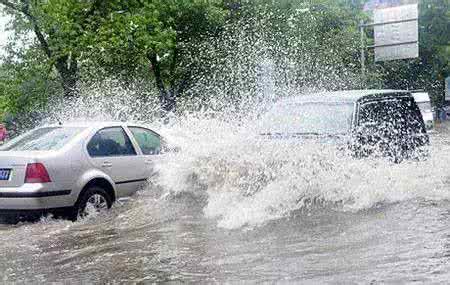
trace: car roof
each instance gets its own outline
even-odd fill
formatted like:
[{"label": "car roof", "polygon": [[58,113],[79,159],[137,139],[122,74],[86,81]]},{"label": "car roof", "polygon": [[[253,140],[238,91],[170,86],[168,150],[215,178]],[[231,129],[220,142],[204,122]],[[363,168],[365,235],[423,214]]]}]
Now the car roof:
[{"label": "car roof", "polygon": [[146,126],[140,123],[127,122],[113,121],[72,121],[68,122],[64,122],[60,124],[54,124],[42,126],[43,127],[74,127],[91,128],[98,129],[110,127],[121,126],[131,126],[144,127],[148,128]]},{"label": "car roof", "polygon": [[321,92],[311,93],[307,93],[303,95],[295,96],[286,98],[280,101],[287,104],[306,103],[319,103],[323,102],[334,103],[353,103],[357,101],[365,98],[376,99],[380,99],[388,97],[403,95],[411,96],[409,91],[401,90],[347,90],[345,91]]}]

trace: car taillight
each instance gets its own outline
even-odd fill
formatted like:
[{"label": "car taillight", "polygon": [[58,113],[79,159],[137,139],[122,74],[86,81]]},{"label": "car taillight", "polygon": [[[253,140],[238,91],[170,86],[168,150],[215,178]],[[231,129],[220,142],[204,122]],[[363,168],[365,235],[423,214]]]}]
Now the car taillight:
[{"label": "car taillight", "polygon": [[32,163],[27,165],[25,179],[25,183],[47,183],[51,182],[51,180],[47,171],[45,167],[42,163]]}]

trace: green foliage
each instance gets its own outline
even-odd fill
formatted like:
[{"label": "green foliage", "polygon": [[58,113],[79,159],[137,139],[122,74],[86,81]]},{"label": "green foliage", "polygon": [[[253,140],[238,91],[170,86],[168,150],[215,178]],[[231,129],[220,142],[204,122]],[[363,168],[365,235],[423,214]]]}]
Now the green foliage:
[{"label": "green foliage", "polygon": [[118,71],[133,75],[135,71],[141,71],[146,68],[149,73],[152,67],[148,58],[154,54],[158,57],[163,78],[166,84],[181,78],[185,71],[181,69],[179,63],[183,61],[186,53],[186,48],[192,47],[194,42],[201,40],[204,36],[215,32],[222,25],[227,13],[222,6],[222,1],[214,1],[196,0],[192,1],[182,0],[132,1],[109,1],[101,6],[101,13],[93,13],[88,25],[84,27],[84,34],[82,42],[86,59],[109,69],[114,73]]},{"label": "green foliage", "polygon": [[52,71],[52,66],[39,50],[29,48],[23,55],[20,61],[14,61],[8,60],[0,65],[0,117],[8,116],[25,115],[37,108],[47,103],[49,99],[54,97],[54,94],[60,94],[61,90],[56,78],[57,75]]},{"label": "green foliage", "polygon": [[[359,19],[369,19],[362,11],[363,0],[128,0],[0,0],[6,12],[14,16],[12,26],[16,37],[36,35],[27,45],[10,43],[8,55],[0,66],[1,113],[23,113],[33,109],[35,105],[45,104],[49,98],[64,91],[66,95],[79,79],[99,79],[113,76],[123,79],[138,78],[157,86],[163,99],[174,100],[198,83],[211,85],[210,89],[221,90],[228,96],[234,96],[246,90],[253,94],[258,92],[258,79],[266,60],[275,65],[277,72],[275,85],[285,82],[296,87],[337,89],[359,87]],[[424,88],[432,92],[436,102],[442,101],[442,81],[449,73],[450,43],[450,13],[448,0],[425,0],[420,2],[420,59],[396,61],[375,64],[370,53],[368,59],[369,87]],[[213,81],[222,81],[214,86]]]},{"label": "green foliage", "polygon": [[[330,89],[349,88],[359,86],[359,35],[357,24],[359,16],[351,6],[345,5],[338,1],[324,0],[317,1],[293,0],[276,1],[264,0],[242,1],[238,12],[233,14],[232,25],[227,31],[231,36],[225,40],[227,45],[224,54],[233,62],[244,62],[239,70],[231,65],[226,72],[234,76],[236,90],[230,93],[237,93],[244,89],[257,89],[256,87],[242,87],[242,78],[248,81],[255,81],[254,85],[260,84],[261,79],[259,73],[268,73],[260,70],[266,64],[273,65],[274,86],[283,88],[287,85],[298,90],[315,88],[320,89],[326,88]],[[233,53],[238,53],[237,57],[244,57],[237,59],[233,58]],[[258,89],[253,92],[258,94]]]},{"label": "green foliage", "polygon": [[98,75],[99,71],[103,71],[104,76],[141,77],[149,79],[151,74],[156,81],[162,81],[159,85],[161,92],[183,92],[179,86],[188,80],[193,69],[189,64],[190,60],[185,58],[186,54],[193,55],[192,47],[205,36],[216,33],[225,20],[227,12],[221,0],[149,0],[145,1],[135,0],[113,0],[109,1],[97,0],[92,1],[84,0],[13,1],[4,0],[0,1],[14,17],[16,22],[22,24],[14,27],[17,32],[27,30],[36,34],[38,41],[32,46],[40,46],[49,59],[48,63],[54,66],[59,74],[66,94],[70,95],[79,77],[91,78]]}]

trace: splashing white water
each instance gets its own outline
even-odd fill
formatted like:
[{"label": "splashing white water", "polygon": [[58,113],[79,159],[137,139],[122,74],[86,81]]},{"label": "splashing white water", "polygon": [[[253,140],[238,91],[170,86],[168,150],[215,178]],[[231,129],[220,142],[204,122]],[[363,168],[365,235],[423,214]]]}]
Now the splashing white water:
[{"label": "splashing white water", "polygon": [[[417,199],[448,199],[450,195],[446,185],[448,179],[446,161],[449,157],[449,147],[438,140],[433,142],[430,159],[423,162],[410,162],[395,164],[381,160],[355,160],[345,155],[333,144],[304,139],[294,140],[268,140],[258,136],[257,119],[260,112],[281,96],[299,94],[306,90],[354,88],[359,82],[358,77],[335,56],[333,50],[325,50],[323,55],[313,47],[323,40],[316,37],[313,14],[303,17],[293,17],[299,21],[289,26],[289,31],[302,31],[291,35],[291,39],[281,30],[279,35],[266,32],[265,26],[271,20],[249,21],[243,29],[241,23],[227,28],[223,37],[214,42],[206,42],[199,44],[198,50],[208,54],[206,64],[213,66],[211,73],[198,79],[185,97],[178,101],[178,115],[173,117],[169,125],[158,121],[157,93],[153,90],[142,92],[143,86],[137,86],[140,92],[132,92],[137,87],[123,88],[118,84],[109,82],[83,88],[79,99],[68,103],[54,104],[48,115],[50,121],[82,119],[144,121],[150,124],[173,144],[180,146],[182,151],[166,155],[157,168],[159,175],[154,182],[160,186],[168,193],[165,197],[185,193],[205,197],[204,215],[218,220],[218,226],[229,228],[260,225],[274,219],[285,217],[298,210],[322,207],[343,211],[358,211],[371,208],[381,203],[391,203]],[[349,54],[358,49],[349,44]]]},{"label": "splashing white water", "polygon": [[445,161],[449,158],[450,148],[438,138],[434,139],[430,158],[425,161],[396,164],[383,160],[357,160],[347,156],[334,145],[305,139],[291,140],[270,140],[259,138],[250,125],[242,122],[227,122],[217,119],[186,118],[165,131],[178,134],[183,151],[168,157],[166,163],[159,166],[159,184],[172,193],[187,192],[197,195],[207,194],[208,199],[204,212],[207,217],[218,219],[218,225],[227,228],[259,225],[271,220],[289,216],[293,211],[318,207],[330,207],[334,210],[345,211],[359,211],[371,208],[380,204],[400,202],[415,199],[450,199],[449,183],[450,179]]},{"label": "splashing white water", "polygon": [[[359,211],[369,209],[378,205],[418,199],[431,199],[438,200],[450,198],[449,183],[450,179],[445,161],[450,158],[450,146],[437,136],[433,141],[430,158],[425,161],[396,164],[383,160],[357,160],[348,156],[334,144],[305,138],[276,140],[259,137],[259,114],[272,103],[273,98],[268,98],[267,102],[251,100],[246,101],[237,109],[223,101],[216,102],[216,106],[223,105],[220,111],[203,110],[173,117],[168,125],[151,119],[158,108],[148,107],[149,112],[133,112],[132,108],[146,106],[135,99],[134,95],[120,89],[114,89],[106,100],[102,93],[95,92],[73,104],[52,113],[70,120],[77,117],[112,120],[123,119],[134,121],[143,119],[171,143],[181,148],[180,152],[167,154],[157,166],[158,175],[152,181],[167,193],[164,197],[176,197],[181,193],[202,197],[205,216],[217,220],[220,227],[233,228],[258,226],[272,220],[287,217],[298,210],[307,211],[319,207],[340,211]],[[135,102],[135,107],[128,102]]]}]

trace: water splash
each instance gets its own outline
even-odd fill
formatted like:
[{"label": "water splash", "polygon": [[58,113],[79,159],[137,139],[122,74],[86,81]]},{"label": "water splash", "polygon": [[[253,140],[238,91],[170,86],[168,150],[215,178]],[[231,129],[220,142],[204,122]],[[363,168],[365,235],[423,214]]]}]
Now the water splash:
[{"label": "water splash", "polygon": [[[217,220],[220,227],[233,228],[258,226],[272,220],[290,216],[293,212],[321,207],[338,211],[361,211],[386,203],[392,203],[416,199],[449,199],[450,195],[446,185],[449,179],[446,163],[450,147],[437,138],[433,143],[430,160],[395,164],[382,160],[354,160],[331,144],[321,144],[307,140],[268,140],[258,136],[258,118],[280,97],[298,95],[310,90],[354,88],[360,84],[358,77],[332,49],[319,51],[311,47],[323,42],[315,33],[314,16],[306,10],[294,11],[305,16],[286,15],[289,25],[282,29],[272,28],[269,33],[265,27],[275,15],[269,13],[265,19],[247,20],[229,25],[220,39],[207,39],[197,47],[203,54],[199,63],[211,65],[211,72],[199,77],[186,96],[178,100],[178,110],[167,125],[158,120],[159,109],[156,91],[139,83],[126,87],[114,80],[82,86],[80,98],[67,102],[56,102],[47,110],[46,121],[91,120],[113,120],[142,121],[151,125],[172,143],[180,147],[181,152],[167,154],[157,166],[158,176],[153,178],[153,183],[165,192],[161,199],[175,198],[188,194],[201,200],[205,216]],[[346,52],[351,56],[354,46],[348,45]]]},{"label": "water splash", "polygon": [[361,160],[353,159],[331,144],[319,144],[315,141],[295,140],[269,140],[261,139],[244,124],[239,125],[216,120],[191,119],[182,121],[171,129],[183,137],[182,152],[169,157],[166,164],[160,165],[158,183],[165,189],[176,195],[181,192],[188,192],[194,195],[207,195],[208,199],[204,212],[206,216],[218,219],[218,225],[227,228],[261,225],[271,220],[286,217],[298,210],[305,210],[321,207],[339,211],[357,211],[366,210],[379,205],[406,201],[412,199],[449,199],[450,195],[447,184],[450,180],[445,161],[449,148],[437,137],[433,143],[430,160],[417,162],[411,161],[396,165],[386,160],[365,159]]}]

